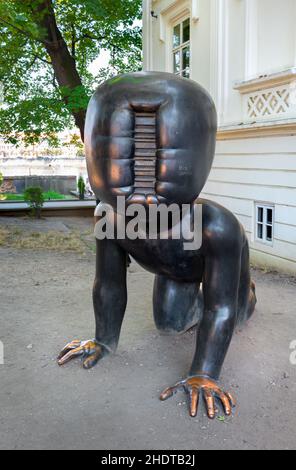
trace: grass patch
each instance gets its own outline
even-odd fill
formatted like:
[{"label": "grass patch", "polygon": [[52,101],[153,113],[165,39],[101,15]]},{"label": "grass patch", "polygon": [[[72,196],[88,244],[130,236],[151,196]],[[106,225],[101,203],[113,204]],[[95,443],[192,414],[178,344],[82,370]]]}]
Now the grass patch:
[{"label": "grass patch", "polygon": [[54,199],[52,200],[57,200],[61,199],[62,200],[66,199],[66,196],[54,191],[46,191],[48,192],[43,192],[43,195],[45,200],[49,200]]},{"label": "grass patch", "polygon": [[11,193],[13,194],[2,194],[3,200],[6,201],[22,201],[24,200],[24,196],[21,194],[15,194]]},{"label": "grass patch", "polygon": [[[44,198],[46,201],[51,200],[60,200],[71,199],[75,199],[73,196],[60,194],[59,192],[53,191],[47,191],[43,193]],[[3,193],[2,195],[1,193],[1,200],[6,201],[24,201],[24,195],[22,194],[7,193]]]},{"label": "grass patch", "polygon": [[79,234],[75,233],[65,233],[53,231],[45,232],[22,231],[15,227],[7,227],[3,228],[0,228],[0,246],[21,249],[50,250],[64,252],[68,251],[81,253],[85,253],[85,245],[80,238]]}]

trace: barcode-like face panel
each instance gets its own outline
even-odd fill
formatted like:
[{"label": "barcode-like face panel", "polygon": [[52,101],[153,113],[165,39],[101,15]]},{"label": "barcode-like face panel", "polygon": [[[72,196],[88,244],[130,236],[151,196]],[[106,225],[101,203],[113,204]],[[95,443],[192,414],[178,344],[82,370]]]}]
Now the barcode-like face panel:
[{"label": "barcode-like face panel", "polygon": [[134,165],[134,174],[135,178],[134,183],[134,192],[140,194],[155,194],[156,170],[156,117],[154,112],[149,113],[145,112],[135,112],[135,131],[134,138],[135,142]]}]

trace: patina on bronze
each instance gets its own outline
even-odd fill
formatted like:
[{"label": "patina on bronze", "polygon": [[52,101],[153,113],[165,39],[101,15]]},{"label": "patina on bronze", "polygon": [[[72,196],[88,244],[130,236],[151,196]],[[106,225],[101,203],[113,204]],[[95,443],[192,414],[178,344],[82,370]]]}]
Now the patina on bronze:
[{"label": "patina on bronze", "polygon": [[231,394],[227,392],[223,392],[214,380],[212,380],[208,377],[197,376],[193,376],[179,382],[173,386],[168,388],[163,391],[160,397],[161,400],[165,400],[173,395],[174,393],[183,388],[189,395],[189,408],[191,417],[195,417],[197,413],[200,393],[202,393],[209,418],[214,418],[217,410],[215,404],[215,398],[218,398],[221,402],[226,415],[230,415],[232,407],[235,407],[235,401]]},{"label": "patina on bronze", "polygon": [[185,251],[183,241],[172,239],[169,228],[167,239],[147,240],[97,240],[97,256],[93,298],[96,326],[95,339],[85,342],[75,341],[65,346],[58,359],[60,365],[82,354],[84,367],[89,368],[105,355],[116,350],[127,301],[126,274],[126,259],[129,254],[145,268],[155,274],[153,301],[155,323],[158,329],[170,333],[182,333],[197,324],[196,349],[188,378],[165,390],[160,396],[163,401],[179,389],[184,389],[189,395],[190,416],[196,416],[200,394],[204,397],[209,418],[214,418],[216,411],[215,397],[219,399],[227,416],[235,404],[231,395],[220,388],[217,382],[236,324],[245,322],[252,314],[256,303],[255,286],[250,279],[248,242],[243,228],[233,214],[218,204],[198,197],[207,179],[214,156],[217,124],[215,107],[208,93],[195,82],[171,74],[151,72],[122,75],[110,80],[98,88],[88,106],[85,133],[85,146],[89,178],[96,197],[116,208],[116,196],[125,196],[126,205],[136,203],[147,207],[153,203],[202,205],[202,246],[194,251]]}]

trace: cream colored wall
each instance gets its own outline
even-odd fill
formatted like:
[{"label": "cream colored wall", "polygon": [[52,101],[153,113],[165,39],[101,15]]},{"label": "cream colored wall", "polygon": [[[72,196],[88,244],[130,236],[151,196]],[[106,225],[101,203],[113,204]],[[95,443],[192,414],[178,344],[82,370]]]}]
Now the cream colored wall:
[{"label": "cream colored wall", "polygon": [[[250,243],[252,258],[257,264],[268,266],[296,273],[296,136],[280,137],[230,140],[217,142],[216,155],[210,175],[201,196],[217,202],[231,210],[245,227]],[[274,242],[272,246],[255,240],[255,202],[267,203],[275,206]]]},{"label": "cream colored wall", "polygon": [[295,24],[296,22],[296,0],[257,0],[258,10],[258,71],[263,73],[276,70],[280,68],[293,66],[295,62],[296,30]]},{"label": "cream colored wall", "polygon": [[199,12],[200,16],[199,20],[192,22],[191,29],[191,57],[192,55],[191,64],[191,78],[199,83],[209,91],[210,91],[210,75],[211,53],[211,30],[210,26],[211,22],[211,6],[209,1],[201,1],[199,4]]},{"label": "cream colored wall", "polygon": [[[212,95],[216,103],[220,124],[228,124],[240,119],[242,112],[242,101],[239,92],[233,90],[233,82],[239,78],[244,78],[245,57],[244,42],[244,1],[240,0],[145,0],[144,5],[143,25],[144,29],[144,69],[148,70],[172,72],[172,58],[171,49],[172,27],[174,20],[184,13],[185,16],[192,15],[195,1],[198,9],[199,19],[195,21],[191,18],[191,78],[206,88]],[[223,18],[230,27],[226,27],[218,24]],[[152,9],[157,18],[152,18],[150,13]]]},{"label": "cream colored wall", "polygon": [[226,24],[225,29],[226,41],[225,46],[227,50],[225,57],[225,62],[224,67],[226,68],[225,77],[225,96],[223,102],[223,107],[220,111],[222,115],[220,122],[220,124],[227,124],[242,121],[242,99],[240,93],[233,89],[234,82],[244,78],[245,62],[245,8],[244,1],[238,0],[226,0],[225,4],[227,11],[225,20]]},{"label": "cream colored wall", "polygon": [[[144,0],[143,4],[144,8],[143,22],[144,32],[144,69],[151,70],[172,72],[171,38],[173,20],[183,11],[185,15],[192,14],[194,7],[198,9],[199,17],[197,21],[191,20],[191,78],[206,88],[212,95],[216,104],[220,126],[241,123],[243,119],[243,104],[242,97],[239,91],[234,89],[235,82],[259,76],[270,71],[279,71],[295,65],[296,61],[296,30],[295,26],[296,10],[296,0],[227,0]],[[155,12],[156,18],[151,17],[151,10]]]},{"label": "cream colored wall", "polygon": [[[230,128],[239,131],[245,118],[243,96],[239,90],[234,88],[235,82],[260,76],[268,70],[277,71],[296,65],[296,30],[295,26],[296,8],[296,0],[211,0],[196,0],[195,8],[198,4],[199,20],[191,23],[191,78],[204,86],[213,96],[218,111],[220,131]],[[296,117],[288,122],[295,123],[294,135],[261,137],[256,138],[256,129],[253,138],[237,138],[233,140],[218,140],[214,165],[202,195],[218,202],[231,210],[244,225],[250,241],[252,259],[257,264],[296,273]],[[192,13],[193,0],[157,0],[153,2],[146,0],[144,4],[147,14],[144,20],[144,43],[150,42],[150,61],[144,51],[144,63],[147,70],[172,71],[170,57],[171,18],[175,12],[186,8]],[[256,241],[254,237],[255,223],[255,202],[269,203],[275,207],[274,241],[272,246]],[[150,14],[151,8],[158,15],[158,19],[152,19]],[[271,116],[271,119],[283,119],[283,116]],[[263,126],[271,126],[273,122],[264,122]],[[146,27],[149,21],[150,29]]]},{"label": "cream colored wall", "polygon": [[[192,0],[180,0],[176,1],[168,0],[160,0],[152,1],[147,0],[144,4],[145,10],[148,14],[143,18],[144,32],[144,70],[165,71],[172,72],[171,38],[173,21],[184,16],[189,16],[192,10]],[[195,21],[191,20],[191,45],[193,53],[191,59],[191,77],[209,90],[210,86],[210,26],[211,6],[209,0],[198,0],[199,13],[202,20]],[[148,53],[145,53],[149,39],[151,42],[151,59],[150,64],[147,58]],[[153,9],[158,18],[152,18],[150,13]],[[150,30],[150,38],[146,36]]]}]

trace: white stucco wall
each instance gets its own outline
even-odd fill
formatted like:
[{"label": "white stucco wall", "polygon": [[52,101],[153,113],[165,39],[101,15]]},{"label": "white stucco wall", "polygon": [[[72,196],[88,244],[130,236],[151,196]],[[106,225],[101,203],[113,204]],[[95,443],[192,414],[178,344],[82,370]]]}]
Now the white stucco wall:
[{"label": "white stucco wall", "polygon": [[[250,243],[252,261],[257,264],[296,273],[296,136],[286,137],[259,138],[223,141],[217,141],[216,155],[210,175],[202,193],[203,197],[213,200],[230,209],[242,223],[247,233]],[[267,245],[255,239],[255,201],[274,205],[274,239],[272,245]]]},{"label": "white stucco wall", "polygon": [[[272,78],[263,86],[258,79],[249,89],[243,84],[241,88],[236,88],[236,83],[275,72],[280,72],[296,66],[296,0],[205,0],[144,0],[144,69],[172,72],[172,56],[171,49],[172,27],[175,20],[189,14],[191,18],[191,78],[205,87],[212,95],[216,104],[219,120],[219,133],[229,129],[233,130],[233,138],[218,138],[214,165],[202,195],[218,202],[232,210],[244,226],[249,237],[253,261],[261,265],[296,273],[296,109],[292,104],[289,88],[293,83],[294,71],[278,81]],[[274,239],[271,246],[255,240],[255,202],[267,203],[275,207]],[[256,118],[248,115],[250,99],[259,100]],[[279,97],[278,93],[286,100],[283,104],[285,109],[278,114],[274,99]],[[241,130],[247,126],[251,131],[246,138]],[[261,98],[269,109],[268,113],[262,106]],[[158,18],[151,18],[151,9]],[[271,131],[262,133],[262,126]],[[289,125],[289,131],[284,129]]]},{"label": "white stucco wall", "polygon": [[264,72],[274,71],[281,67],[287,68],[294,64],[296,49],[296,30],[295,26],[296,16],[296,4],[295,0],[262,0],[257,1],[258,15],[258,70]]}]

